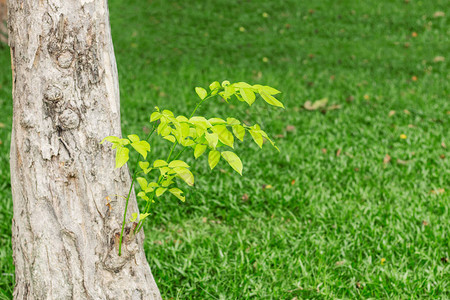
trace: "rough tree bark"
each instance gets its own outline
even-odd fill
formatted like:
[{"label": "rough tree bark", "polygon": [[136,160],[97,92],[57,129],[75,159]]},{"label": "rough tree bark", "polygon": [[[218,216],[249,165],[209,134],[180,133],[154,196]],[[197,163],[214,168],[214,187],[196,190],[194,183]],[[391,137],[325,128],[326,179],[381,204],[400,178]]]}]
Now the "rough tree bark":
[{"label": "rough tree bark", "polygon": [[[125,201],[117,195],[126,195],[130,184],[130,173],[124,168],[114,170],[114,152],[107,146],[98,144],[107,135],[121,135],[118,80],[110,31],[107,0],[81,0],[77,1],[49,0],[45,1],[27,0],[8,2],[9,15],[9,32],[13,74],[13,126],[11,146],[11,180],[14,208],[14,216],[12,225],[14,262],[16,267],[15,299],[161,299],[160,295],[152,275],[142,247],[143,233],[133,237],[130,231],[131,223],[127,227],[122,256],[118,257],[117,246]],[[129,209],[130,213],[138,211],[134,194]],[[108,205],[107,195],[113,200]]]}]

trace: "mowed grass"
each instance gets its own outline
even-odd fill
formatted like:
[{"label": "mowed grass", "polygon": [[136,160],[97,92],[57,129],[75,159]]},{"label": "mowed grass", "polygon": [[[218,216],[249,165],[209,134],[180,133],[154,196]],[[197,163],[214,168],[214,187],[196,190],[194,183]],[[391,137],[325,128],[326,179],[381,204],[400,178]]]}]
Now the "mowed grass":
[{"label": "mowed grass", "polygon": [[[187,190],[187,202],[181,203],[173,197],[162,198],[155,207],[146,227],[146,254],[164,299],[391,299],[450,299],[449,229],[450,187],[450,88],[449,61],[450,45],[447,1],[240,1],[114,1],[110,2],[112,30],[121,84],[122,121],[124,134],[142,132],[155,105],[187,115],[196,103],[195,86],[206,86],[213,80],[243,81],[270,85],[280,90],[287,110],[271,109],[260,99],[250,108],[243,103],[214,100],[204,104],[197,113],[211,117],[234,117],[261,125],[277,141],[281,154],[266,143],[261,151],[246,135],[246,143],[234,147],[244,163],[244,177],[240,176],[222,161],[211,173],[208,168],[205,155],[194,162],[191,151],[186,154],[196,173],[196,188]],[[12,213],[8,158],[11,123],[11,87],[8,49],[0,49],[0,122],[6,125],[0,131],[0,298],[8,299],[12,295],[14,270],[11,254],[10,228]],[[324,113],[304,110],[302,104],[326,97],[341,108]],[[170,144],[154,140],[153,158],[166,158]]]}]

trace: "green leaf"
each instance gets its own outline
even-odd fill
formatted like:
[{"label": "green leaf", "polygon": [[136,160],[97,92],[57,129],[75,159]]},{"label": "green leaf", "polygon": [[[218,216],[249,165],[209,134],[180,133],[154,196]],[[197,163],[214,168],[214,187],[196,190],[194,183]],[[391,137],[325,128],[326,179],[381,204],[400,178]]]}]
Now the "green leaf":
[{"label": "green leaf", "polygon": [[231,126],[236,125],[238,125],[242,123],[238,120],[234,118],[230,117],[228,118],[227,119],[227,124]]},{"label": "green leaf", "polygon": [[139,184],[139,186],[140,186],[142,190],[146,190],[148,186],[148,183],[146,179],[142,177],[137,177],[136,179]]},{"label": "green leaf", "polygon": [[149,162],[144,162],[140,161],[139,163],[139,167],[143,170],[145,174],[149,173],[151,170],[151,168],[149,168]]},{"label": "green leaf", "polygon": [[183,202],[185,201],[185,196],[181,195],[183,194],[183,191],[177,188],[172,188],[168,190],[170,191],[169,192],[173,194],[175,196],[180,200]]},{"label": "green leaf", "polygon": [[250,129],[249,131],[253,139],[257,145],[261,148],[262,148],[263,143],[263,139],[262,134],[258,131],[257,131]]},{"label": "green leaf", "polygon": [[231,96],[235,94],[236,91],[234,87],[230,85],[226,86],[225,85],[224,98],[227,99],[231,97]]},{"label": "green leaf", "polygon": [[239,83],[235,83],[232,85],[238,88],[251,88],[253,87],[249,84],[245,82],[237,82]]},{"label": "green leaf", "polygon": [[150,200],[148,196],[147,196],[145,192],[142,191],[138,193],[137,196],[147,201],[148,201]]},{"label": "green leaf", "polygon": [[198,87],[196,87],[195,90],[197,94],[200,98],[202,100],[206,98],[204,97],[206,97],[208,93],[207,92],[204,88]]},{"label": "green leaf", "polygon": [[168,135],[163,138],[173,143],[176,141],[175,137],[172,135]]},{"label": "green leaf", "polygon": [[221,85],[221,86],[225,88],[225,87],[230,85],[230,81],[226,80],[224,80]]},{"label": "green leaf", "polygon": [[281,93],[280,91],[275,89],[275,88],[268,86],[263,86],[259,89],[270,95],[275,95]]},{"label": "green leaf", "polygon": [[161,118],[162,114],[159,112],[157,111],[152,113],[150,118],[150,122],[153,122]]},{"label": "green leaf", "polygon": [[130,222],[133,222],[137,220],[138,214],[136,213],[132,213],[132,218],[129,219]]},{"label": "green leaf", "polygon": [[141,213],[139,217],[140,221],[141,221],[148,217],[150,214],[151,213],[143,213],[142,215]]},{"label": "green leaf", "polygon": [[173,160],[175,161],[171,161],[168,166],[169,168],[182,167],[189,168],[189,165],[186,163],[180,160]]},{"label": "green leaf", "polygon": [[260,94],[265,101],[271,105],[279,107],[284,108],[283,104],[275,98],[266,92],[264,91],[260,91]]},{"label": "green leaf", "polygon": [[241,161],[239,157],[234,153],[230,151],[225,151],[221,153],[222,157],[229,163],[232,168],[242,176],[242,172],[243,166]]},{"label": "green leaf", "polygon": [[216,125],[212,127],[213,132],[214,132],[218,135],[218,139],[224,144],[232,148],[235,146],[233,146],[234,142],[234,138],[232,134],[227,128],[225,125]]},{"label": "green leaf", "polygon": [[225,124],[228,123],[224,120],[220,118],[212,118],[207,121],[209,121],[211,125],[221,124]]},{"label": "green leaf", "polygon": [[207,146],[206,145],[198,144],[195,147],[194,152],[194,156],[196,159],[202,155],[205,151],[207,148]]},{"label": "green leaf", "polygon": [[130,135],[127,136],[130,141],[133,142],[138,142],[140,139],[138,135],[134,134]]},{"label": "green leaf", "polygon": [[163,166],[167,166],[169,164],[166,161],[162,160],[156,160],[155,162],[154,160],[153,167],[158,168]]},{"label": "green leaf", "polygon": [[125,147],[121,147],[121,146],[117,148],[116,153],[116,168],[119,168],[123,166],[129,159],[129,149]]},{"label": "green leaf", "polygon": [[217,81],[215,81],[209,85],[210,90],[212,91],[212,95],[218,94],[217,93],[218,91],[221,87],[219,82]]},{"label": "green leaf", "polygon": [[147,152],[150,151],[150,145],[148,142],[144,141],[139,141],[137,142],[133,142],[131,145],[134,149],[146,159],[147,155]]},{"label": "green leaf", "polygon": [[245,131],[244,127],[238,124],[232,126],[232,130],[234,134],[239,140],[244,141]]},{"label": "green leaf", "polygon": [[163,194],[164,194],[164,193],[167,189],[168,188],[160,187],[156,189],[156,196],[159,197]]},{"label": "green leaf", "polygon": [[240,88],[239,90],[241,95],[245,102],[247,102],[249,105],[250,106],[253,104],[256,98],[254,92],[249,88]]},{"label": "green leaf", "polygon": [[207,140],[208,144],[211,148],[216,148],[219,138],[217,133],[213,133],[211,134],[207,132],[205,132],[205,139]]},{"label": "green leaf", "polygon": [[212,170],[218,163],[220,159],[220,152],[215,150],[211,150],[209,153],[208,160],[209,165],[211,169]]},{"label": "green leaf", "polygon": [[113,143],[118,143],[120,139],[121,138],[119,138],[115,136],[110,136],[106,137],[102,140],[100,144],[102,144],[106,141]]},{"label": "green leaf", "polygon": [[193,186],[194,184],[194,177],[192,173],[187,169],[182,167],[177,167],[173,169],[180,178],[186,182],[189,186]]}]

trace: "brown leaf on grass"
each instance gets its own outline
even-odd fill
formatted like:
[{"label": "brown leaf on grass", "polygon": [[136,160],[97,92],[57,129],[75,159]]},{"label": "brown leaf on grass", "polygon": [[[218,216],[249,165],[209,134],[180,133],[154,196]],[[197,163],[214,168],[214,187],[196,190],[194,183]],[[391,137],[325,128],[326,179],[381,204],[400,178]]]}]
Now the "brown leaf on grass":
[{"label": "brown leaf on grass", "polygon": [[327,105],[328,101],[328,98],[325,98],[318,100],[313,103],[310,101],[309,100],[305,102],[303,107],[307,110],[311,111],[316,110],[323,108]]},{"label": "brown leaf on grass", "polygon": [[449,262],[449,258],[447,257],[442,257],[441,260],[441,262],[446,263],[448,263]]},{"label": "brown leaf on grass", "polygon": [[445,61],[445,57],[441,56],[436,56],[435,58],[434,56],[433,62],[437,63],[439,62],[443,62]]},{"label": "brown leaf on grass", "polygon": [[361,283],[357,282],[356,281],[356,285],[355,283],[357,289],[363,289],[363,287]]},{"label": "brown leaf on grass", "polygon": [[351,95],[346,98],[346,102],[348,102],[349,103],[354,101],[354,96]]},{"label": "brown leaf on grass", "polygon": [[433,15],[434,18],[445,17],[445,13],[441,11],[436,11]]},{"label": "brown leaf on grass", "polygon": [[406,42],[405,44],[404,42],[404,48],[409,48],[410,46],[410,44]]},{"label": "brown leaf on grass", "polygon": [[410,162],[409,161],[398,159],[396,160],[397,164],[402,165],[406,165]]},{"label": "brown leaf on grass", "polygon": [[391,117],[394,115],[395,115],[396,111],[395,110],[391,110],[390,112],[389,110],[388,116]]},{"label": "brown leaf on grass", "polygon": [[433,194],[441,194],[445,193],[445,189],[441,188],[440,188],[436,190],[431,190],[430,193]]},{"label": "brown leaf on grass", "polygon": [[244,193],[241,198],[243,202],[244,201],[245,202],[249,200],[249,195],[246,193]]},{"label": "brown leaf on grass", "polygon": [[423,226],[427,226],[430,224],[425,220],[423,220],[422,223]]},{"label": "brown leaf on grass", "polygon": [[391,160],[391,156],[390,158],[389,154],[386,154],[383,160],[383,164],[388,164]]},{"label": "brown leaf on grass", "polygon": [[408,115],[409,115],[412,113],[408,110],[406,109],[405,108],[403,112]]},{"label": "brown leaf on grass", "polygon": [[334,264],[337,266],[340,266],[344,264],[345,262],[345,260],[341,260],[343,261],[338,261]]},{"label": "brown leaf on grass", "polygon": [[408,128],[415,128],[416,126],[412,124],[408,124]]},{"label": "brown leaf on grass", "polygon": [[442,153],[439,157],[441,158],[439,159],[445,159],[445,155],[443,154]]},{"label": "brown leaf on grass", "polygon": [[335,104],[328,106],[326,109],[327,111],[336,110],[341,108],[341,105],[337,104]]},{"label": "brown leaf on grass", "polygon": [[327,153],[327,149],[326,148],[322,148],[321,150],[323,154],[326,154]]},{"label": "brown leaf on grass", "polygon": [[446,149],[447,148],[445,142],[442,142],[441,144],[442,148]]},{"label": "brown leaf on grass", "polygon": [[412,32],[411,36],[413,37],[417,37],[419,35],[415,32]]},{"label": "brown leaf on grass", "polygon": [[341,153],[342,149],[340,147],[336,152],[336,157],[339,157]]},{"label": "brown leaf on grass", "polygon": [[202,220],[203,223],[207,223],[207,217],[203,217]]},{"label": "brown leaf on grass", "polygon": [[296,128],[294,125],[287,125],[285,130],[288,132],[294,132]]},{"label": "brown leaf on grass", "polygon": [[296,181],[297,180],[293,179],[291,181],[291,185],[294,185]]}]

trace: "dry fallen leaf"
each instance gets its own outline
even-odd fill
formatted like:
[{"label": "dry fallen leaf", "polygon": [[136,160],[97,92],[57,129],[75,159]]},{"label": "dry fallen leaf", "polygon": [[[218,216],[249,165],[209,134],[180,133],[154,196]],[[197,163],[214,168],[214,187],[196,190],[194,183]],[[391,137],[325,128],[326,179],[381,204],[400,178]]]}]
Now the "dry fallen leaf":
[{"label": "dry fallen leaf", "polygon": [[445,142],[442,142],[441,145],[445,150],[447,148]]},{"label": "dry fallen leaf", "polygon": [[427,221],[423,220],[422,223],[423,226],[428,226],[429,224]]},{"label": "dry fallen leaf", "polygon": [[434,18],[443,17],[445,16],[445,13],[441,11],[436,11],[433,15]]},{"label": "dry fallen leaf", "polygon": [[339,148],[336,153],[336,157],[339,157],[341,153],[342,149],[340,148]]},{"label": "dry fallen leaf", "polygon": [[291,185],[294,185],[296,181],[297,180],[293,179],[291,181]]},{"label": "dry fallen leaf", "polygon": [[388,164],[391,160],[391,156],[390,158],[389,154],[386,154],[383,160],[383,164]]},{"label": "dry fallen leaf", "polygon": [[327,111],[340,109],[341,107],[342,106],[338,104],[334,104],[332,105],[331,105],[326,108],[327,110]]},{"label": "dry fallen leaf", "polygon": [[445,57],[441,56],[436,56],[433,60],[433,62],[438,63],[436,62],[441,62],[445,61]]},{"label": "dry fallen leaf", "polygon": [[296,128],[294,125],[287,125],[286,127],[286,131],[289,132],[294,132]]},{"label": "dry fallen leaf", "polygon": [[391,110],[388,115],[389,117],[393,117],[391,116],[395,115],[396,111],[395,110]]},{"label": "dry fallen leaf", "polygon": [[412,32],[411,36],[413,37],[417,37],[419,35],[415,32]]},{"label": "dry fallen leaf", "polygon": [[357,289],[363,289],[363,287],[361,283],[357,282],[356,281],[356,285],[355,283]]},{"label": "dry fallen leaf", "polygon": [[429,193],[434,194],[441,194],[445,193],[445,189],[441,188],[440,188],[436,190],[431,190],[431,192]]},{"label": "dry fallen leaf", "polygon": [[449,258],[447,257],[442,257],[441,260],[441,262],[446,263],[448,263],[449,262]]},{"label": "dry fallen leaf", "polygon": [[415,125],[411,124],[408,124],[408,128],[415,128]]},{"label": "dry fallen leaf", "polygon": [[319,108],[323,108],[327,105],[328,101],[328,98],[324,98],[319,100],[318,100],[313,103],[310,101],[309,100],[305,102],[303,107],[307,110],[311,111],[321,109]]},{"label": "dry fallen leaf", "polygon": [[348,102],[349,103],[354,101],[354,96],[351,95],[346,98],[346,102]]},{"label": "dry fallen leaf", "polygon": [[243,200],[241,201],[245,201],[244,202],[249,200],[249,195],[246,193],[244,193],[241,198]]},{"label": "dry fallen leaf", "polygon": [[440,157],[441,159],[445,159],[445,155],[443,154],[441,154]]},{"label": "dry fallen leaf", "polygon": [[411,114],[409,110],[405,109],[403,112],[408,115],[410,115]]},{"label": "dry fallen leaf", "polygon": [[343,261],[338,261],[334,264],[337,266],[340,266],[344,264],[345,262],[345,260],[341,260]]},{"label": "dry fallen leaf", "polygon": [[412,76],[411,79],[413,81],[417,81],[418,80],[417,76]]},{"label": "dry fallen leaf", "polygon": [[203,223],[207,223],[207,217],[203,217],[202,220]]},{"label": "dry fallen leaf", "polygon": [[321,150],[323,154],[326,154],[327,153],[327,149],[323,148]]},{"label": "dry fallen leaf", "polygon": [[403,165],[407,165],[409,162],[409,161],[398,159],[397,160],[397,164]]}]

